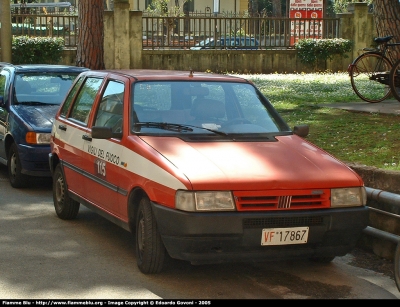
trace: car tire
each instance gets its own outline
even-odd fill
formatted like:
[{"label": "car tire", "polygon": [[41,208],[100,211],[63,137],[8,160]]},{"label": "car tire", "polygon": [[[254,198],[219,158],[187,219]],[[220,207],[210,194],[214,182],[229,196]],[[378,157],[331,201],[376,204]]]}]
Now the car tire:
[{"label": "car tire", "polygon": [[58,164],[55,169],[53,176],[53,200],[56,213],[59,218],[66,220],[72,219],[76,218],[80,207],[80,203],[70,198],[68,194],[67,184],[60,164]]},{"label": "car tire", "polygon": [[21,163],[18,152],[17,146],[14,142],[10,148],[8,156],[8,162],[7,160],[8,170],[9,180],[12,187],[15,188],[22,188],[26,187],[28,182],[28,178],[27,175],[22,174],[21,169],[22,171]]},{"label": "car tire", "polygon": [[152,212],[149,199],[147,197],[143,197],[140,201],[136,221],[136,230],[135,234],[136,238],[136,254],[138,267],[142,273],[147,274],[159,273],[162,269],[165,257],[166,251],[157,228],[156,222]]}]

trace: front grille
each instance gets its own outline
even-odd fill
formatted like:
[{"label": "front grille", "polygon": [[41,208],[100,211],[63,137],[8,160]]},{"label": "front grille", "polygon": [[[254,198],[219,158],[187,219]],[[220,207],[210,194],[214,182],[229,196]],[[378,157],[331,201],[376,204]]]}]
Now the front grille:
[{"label": "front grille", "polygon": [[311,226],[315,226],[322,225],[324,221],[324,216],[299,216],[297,217],[282,217],[260,218],[252,218],[243,220],[243,227],[248,229],[251,228],[283,228],[290,227]]},{"label": "front grille", "polygon": [[48,171],[49,169],[49,163],[47,162],[34,162],[34,168],[37,170],[44,170]]},{"label": "front grille", "polygon": [[251,211],[284,210],[318,209],[330,207],[330,189],[324,189],[322,190],[284,190],[262,191],[235,191],[234,193],[237,209],[239,211]]}]

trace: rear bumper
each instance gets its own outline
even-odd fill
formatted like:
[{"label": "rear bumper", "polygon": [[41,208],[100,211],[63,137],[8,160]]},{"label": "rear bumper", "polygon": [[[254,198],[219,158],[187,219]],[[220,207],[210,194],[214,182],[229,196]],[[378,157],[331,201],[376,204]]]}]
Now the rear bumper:
[{"label": "rear bumper", "polygon": [[[364,229],[368,224],[368,207],[306,211],[262,212],[188,213],[163,207],[156,204],[152,204],[161,236],[169,255],[173,258],[189,261],[194,264],[209,263],[217,263],[229,261],[261,261],[316,257],[326,257],[343,256],[354,248]],[[309,236],[307,244],[269,246],[261,246],[261,234],[263,228],[299,227],[300,226],[309,226]]]}]

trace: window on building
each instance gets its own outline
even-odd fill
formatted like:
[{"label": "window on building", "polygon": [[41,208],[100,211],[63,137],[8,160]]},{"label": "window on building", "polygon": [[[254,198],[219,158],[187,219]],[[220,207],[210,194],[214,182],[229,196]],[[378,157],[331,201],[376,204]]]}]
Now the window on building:
[{"label": "window on building", "polygon": [[194,12],[194,0],[189,0],[185,2],[183,6],[183,11],[186,12]]}]

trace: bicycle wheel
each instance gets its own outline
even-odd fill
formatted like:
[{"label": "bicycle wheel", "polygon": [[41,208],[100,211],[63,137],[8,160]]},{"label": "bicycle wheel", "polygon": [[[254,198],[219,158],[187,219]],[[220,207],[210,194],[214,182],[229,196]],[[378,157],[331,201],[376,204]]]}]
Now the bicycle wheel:
[{"label": "bicycle wheel", "polygon": [[388,58],[378,53],[372,52],[368,52],[363,54],[362,54],[354,60],[349,69],[349,73],[351,80],[351,84],[354,91],[362,100],[372,103],[375,103],[383,101],[391,95],[391,90],[389,84],[389,76],[391,68],[391,64]]},{"label": "bicycle wheel", "polygon": [[393,66],[391,70],[389,78],[389,82],[393,96],[399,101],[400,101],[400,60],[398,60]]},{"label": "bicycle wheel", "polygon": [[394,264],[395,282],[398,289],[400,292],[400,243],[397,243],[396,249],[395,252]]}]

